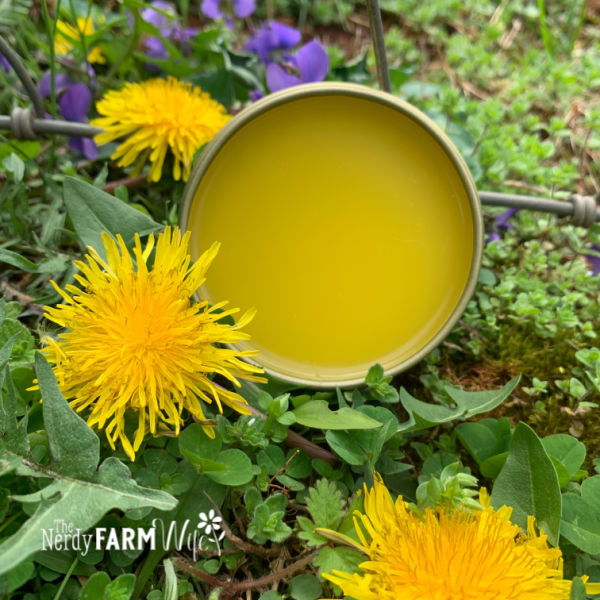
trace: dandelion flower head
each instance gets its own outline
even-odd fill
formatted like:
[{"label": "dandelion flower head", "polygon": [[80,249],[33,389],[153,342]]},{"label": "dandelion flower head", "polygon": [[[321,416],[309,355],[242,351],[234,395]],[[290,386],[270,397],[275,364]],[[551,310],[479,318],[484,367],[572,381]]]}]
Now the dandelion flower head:
[{"label": "dandelion flower head", "polygon": [[125,137],[111,158],[118,160],[118,166],[128,166],[136,162],[134,172],[138,173],[148,159],[151,163],[149,181],[159,181],[168,149],[174,155],[173,174],[175,180],[188,180],[195,152],[214,137],[230,118],[224,107],[192,84],[170,77],[166,79],[157,78],[138,83],[127,83],[122,90],[108,92],[95,106],[101,116],[90,123],[105,130],[94,138],[99,145]]},{"label": "dandelion flower head", "polygon": [[[79,44],[82,37],[92,35],[95,30],[91,17],[86,18],[78,17],[76,27],[61,20],[57,20],[57,32],[55,36],[54,47],[55,53],[59,55],[65,55],[71,52],[76,45]],[[88,53],[87,60],[91,63],[104,64],[106,60],[100,48],[95,46]]]},{"label": "dandelion flower head", "polygon": [[[480,492],[481,511],[447,507],[427,508],[421,513],[410,510],[401,497],[394,502],[380,477],[376,476],[373,489],[365,491],[364,514],[359,512],[355,518],[355,529],[362,543],[352,543],[368,556],[368,560],[360,564],[361,573],[332,572],[323,576],[339,586],[347,596],[360,600],[569,600],[571,581],[564,579],[561,549],[548,547],[547,536],[541,531],[537,533],[533,516],[529,517],[527,532],[523,534],[519,527],[510,522],[512,508],[504,506],[495,512],[492,508],[485,487]],[[587,584],[588,594],[600,589],[600,584]]]},{"label": "dandelion flower head", "polygon": [[[46,318],[67,329],[55,339],[47,338],[44,352],[52,363],[61,392],[78,412],[89,409],[88,425],[104,429],[112,448],[118,440],[133,461],[147,430],[154,434],[159,426],[179,433],[183,408],[202,423],[205,419],[201,402],[215,402],[220,412],[224,403],[242,414],[251,414],[241,396],[220,386],[211,379],[212,374],[221,375],[239,387],[238,376],[261,382],[260,369],[240,359],[252,353],[214,345],[218,343],[234,343],[250,336],[240,331],[253,317],[253,311],[246,312],[234,326],[218,322],[225,316],[236,313],[237,309],[222,310],[226,302],[210,306],[205,302],[193,303],[192,296],[205,280],[205,273],[219,250],[217,242],[192,265],[188,251],[189,233],[182,236],[179,230],[167,228],[155,240],[151,234],[144,249],[136,234],[133,260],[120,236],[115,240],[107,234],[102,235],[107,261],[92,248],[88,248],[87,263],[80,261],[75,263],[80,272],[75,277],[81,287],[67,285],[64,291],[54,284],[65,302],[53,308],[46,307]],[[125,432],[125,414],[127,410],[138,412],[137,431],[132,443]],[[211,437],[215,437],[210,424],[203,423],[204,430]],[[151,268],[147,265],[154,249],[154,262]]]}]

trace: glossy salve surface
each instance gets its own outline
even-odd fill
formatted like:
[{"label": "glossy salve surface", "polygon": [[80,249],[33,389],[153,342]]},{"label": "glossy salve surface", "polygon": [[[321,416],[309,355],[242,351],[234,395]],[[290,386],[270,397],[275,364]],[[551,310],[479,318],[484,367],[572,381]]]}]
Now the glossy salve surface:
[{"label": "glossy salve surface", "polygon": [[476,235],[472,201],[454,162],[437,139],[420,124],[397,109],[364,97],[334,94],[300,96],[244,121],[226,140],[204,168],[183,226],[191,230],[194,259],[217,239],[223,245],[210,270],[203,294],[214,302],[226,299],[243,309],[256,307],[259,313],[247,328],[253,339],[237,347],[261,350],[255,360],[276,375],[324,383],[361,379],[372,364],[378,362],[390,371],[423,349],[444,326],[463,297],[472,269]]}]

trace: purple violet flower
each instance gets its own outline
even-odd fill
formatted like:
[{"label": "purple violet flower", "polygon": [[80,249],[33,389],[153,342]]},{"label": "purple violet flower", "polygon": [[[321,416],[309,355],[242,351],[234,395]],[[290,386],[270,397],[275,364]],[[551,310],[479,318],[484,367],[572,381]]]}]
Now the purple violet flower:
[{"label": "purple violet flower", "polygon": [[494,223],[496,228],[505,230],[514,229],[514,225],[510,224],[510,219],[518,212],[518,208],[510,208],[503,212],[498,215],[495,219]]},{"label": "purple violet flower", "polygon": [[[169,37],[176,17],[177,15],[176,10],[172,3],[161,0],[156,0],[150,4],[154,8],[145,8],[141,13],[141,17],[145,22],[149,23],[158,29],[164,37]],[[166,16],[153,9],[157,9],[171,16]]]},{"label": "purple violet flower", "polygon": [[[56,73],[54,78],[55,88],[55,93],[57,97],[67,90],[73,83],[70,77],[66,74],[60,73]],[[51,94],[51,72],[46,72],[42,77],[38,85],[39,92],[42,98],[49,98]]]},{"label": "purple violet flower", "polygon": [[[600,256],[596,255],[587,254],[584,255],[590,269],[589,274],[592,275],[600,275]],[[591,244],[590,249],[600,254],[600,247],[596,244]]]},{"label": "purple violet flower", "polygon": [[273,61],[270,57],[271,53],[284,50],[288,50],[299,44],[301,40],[301,33],[292,27],[275,21],[271,21],[262,25],[260,29],[249,39],[245,46],[246,50],[257,54],[263,63],[268,64]]},{"label": "purple violet flower", "polygon": [[[162,0],[156,0],[152,3],[152,8],[147,8],[142,11],[141,18],[146,22],[154,26],[164,38],[179,43],[185,51],[189,39],[198,33],[198,29],[194,28],[184,28],[177,20],[177,14],[176,9],[172,3]],[[150,58],[164,60],[168,59],[169,53],[161,38],[154,36],[145,39],[143,44],[146,55]],[[159,72],[159,67],[151,63],[145,63],[148,70],[155,72]],[[161,10],[171,16],[166,16],[158,12],[155,9]]]},{"label": "purple violet flower", "polygon": [[260,89],[256,88],[257,89],[250,90],[249,93],[249,99],[253,102],[255,102],[263,98],[264,96],[263,92]]},{"label": "purple violet flower", "polygon": [[7,72],[11,70],[11,68],[10,64],[6,58],[0,53],[0,67],[1,67]]},{"label": "purple violet flower", "polygon": [[[221,1],[219,0],[203,0],[201,6],[202,13],[208,18],[213,19],[223,18],[225,16],[220,7]],[[240,18],[246,17],[252,14],[255,10],[255,0],[233,0],[233,16]]]},{"label": "purple violet flower", "polygon": [[[287,63],[283,66],[277,63],[272,63],[267,66],[266,75],[267,86],[271,92],[275,92],[290,87],[305,83],[317,82],[321,81],[326,77],[329,66],[329,58],[323,47],[317,41],[311,41],[300,48],[295,55],[286,57]],[[290,70],[298,72],[294,75]]]},{"label": "purple violet flower", "polygon": [[[91,103],[92,97],[90,90],[84,83],[73,83],[69,76],[59,72],[55,77],[55,92],[58,102],[60,112],[64,119],[75,122],[84,122],[87,118]],[[68,145],[71,149],[79,152],[89,159],[95,159],[98,155],[98,147],[91,138],[81,137],[70,137]],[[51,74],[47,71],[39,82],[39,91],[41,96],[46,98],[51,96]]]},{"label": "purple violet flower", "polygon": [[489,232],[487,236],[485,243],[486,245],[493,242],[500,242],[501,240],[501,236],[496,232]]}]

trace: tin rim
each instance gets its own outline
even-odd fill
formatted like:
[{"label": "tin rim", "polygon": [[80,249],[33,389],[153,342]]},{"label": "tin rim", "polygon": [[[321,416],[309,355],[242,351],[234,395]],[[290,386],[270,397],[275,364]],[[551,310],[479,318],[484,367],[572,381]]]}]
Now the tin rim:
[{"label": "tin rim", "polygon": [[[356,84],[327,82],[308,84],[286,89],[267,96],[243,110],[228,122],[206,146],[194,165],[184,190],[182,207],[179,222],[181,230],[186,232],[192,204],[198,185],[217,155],[228,141],[246,124],[271,109],[302,98],[324,96],[348,96],[376,102],[400,112],[420,126],[438,142],[456,169],[469,201],[473,223],[473,250],[469,277],[458,302],[445,323],[423,347],[409,358],[384,371],[386,376],[395,375],[413,366],[441,344],[463,313],[476,287],[482,258],[483,246],[483,225],[480,201],[475,183],[466,163],[454,144],[443,130],[425,114],[408,103],[390,94]],[[321,389],[354,387],[364,383],[364,376],[360,378],[322,381],[291,375],[261,364],[259,360],[243,357],[248,362],[263,368],[267,374],[281,380],[302,386]],[[227,344],[231,349],[240,350],[235,344]]]}]

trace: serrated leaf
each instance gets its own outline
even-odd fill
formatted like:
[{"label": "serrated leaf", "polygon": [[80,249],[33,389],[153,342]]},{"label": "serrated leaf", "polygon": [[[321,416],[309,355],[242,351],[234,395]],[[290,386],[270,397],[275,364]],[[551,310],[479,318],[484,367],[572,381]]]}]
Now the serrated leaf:
[{"label": "serrated leaf", "polygon": [[53,371],[42,354],[36,353],[35,362],[37,375],[43,402],[43,412],[50,453],[55,463],[54,468],[63,474],[71,477],[89,480],[94,476],[99,460],[99,438],[85,422],[69,405],[62,395],[56,381]]},{"label": "serrated leaf", "polygon": [[104,589],[102,600],[129,600],[132,596],[135,584],[135,575],[130,573],[120,575],[114,580],[107,585]]},{"label": "serrated leaf", "polygon": [[360,571],[358,565],[365,561],[365,555],[355,550],[345,547],[335,547],[325,546],[318,551],[313,563],[315,566],[319,567],[319,574],[322,578],[322,573],[330,573],[335,570],[351,573],[356,573]]},{"label": "serrated leaf", "polygon": [[306,500],[306,504],[316,526],[319,527],[336,529],[344,515],[343,509],[345,504],[341,493],[337,488],[335,484],[324,479],[321,479],[316,482],[315,487],[310,489]]},{"label": "serrated leaf", "polygon": [[41,498],[56,498],[55,502],[49,499],[42,501],[34,513],[17,532],[4,540],[0,545],[0,574],[6,572],[43,547],[43,538],[40,532],[52,530],[56,520],[63,520],[84,531],[99,521],[102,516],[112,509],[130,510],[149,506],[161,510],[171,510],[177,503],[176,499],[162,491],[140,487],[131,477],[129,469],[115,457],[109,457],[102,464],[92,481],[84,481],[68,477],[25,460],[17,468],[17,474],[36,477],[50,478],[55,481],[42,490]]},{"label": "serrated leaf", "polygon": [[558,545],[561,516],[561,497],[558,479],[555,469],[539,438],[529,426],[519,422],[514,432],[506,461],[493,486],[491,499],[493,507],[497,509],[504,505],[511,506],[513,510],[511,520],[526,531],[528,515],[534,516],[538,525],[547,535],[551,544]]},{"label": "serrated leaf", "polygon": [[64,199],[67,210],[77,234],[85,246],[91,246],[104,258],[104,248],[101,237],[102,232],[107,232],[113,235],[120,234],[129,247],[132,243],[136,233],[143,236],[161,229],[162,226],[143,213],[131,207],[120,200],[79,179],[71,177],[66,177],[64,183]]},{"label": "serrated leaf", "polygon": [[380,422],[367,416],[353,409],[345,407],[334,411],[330,410],[328,404],[325,400],[312,400],[293,410],[297,423],[303,426],[326,430],[363,429],[371,429],[378,428],[382,426]]}]

